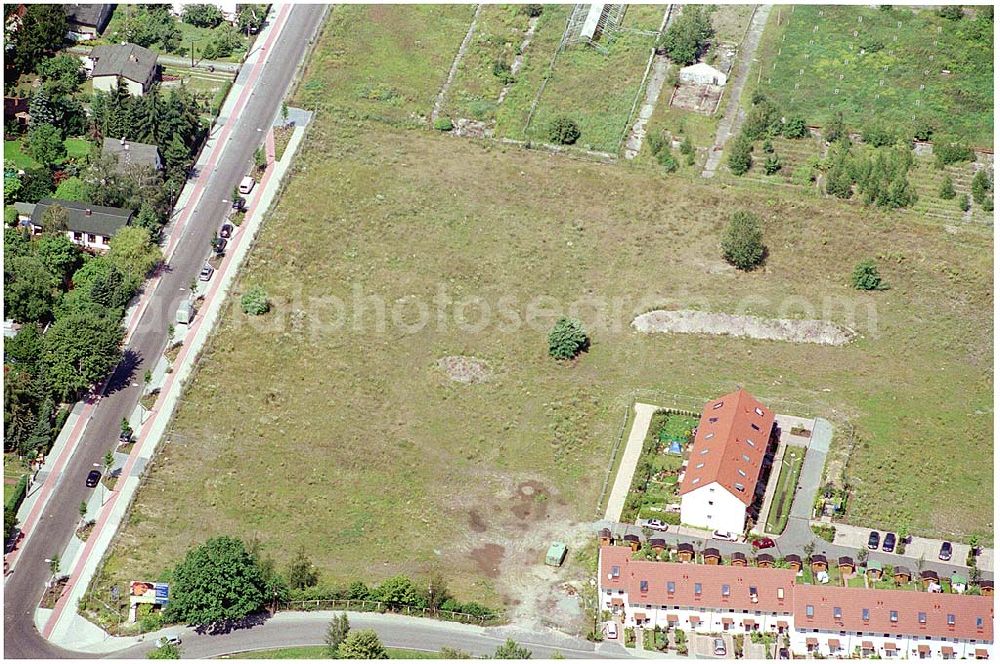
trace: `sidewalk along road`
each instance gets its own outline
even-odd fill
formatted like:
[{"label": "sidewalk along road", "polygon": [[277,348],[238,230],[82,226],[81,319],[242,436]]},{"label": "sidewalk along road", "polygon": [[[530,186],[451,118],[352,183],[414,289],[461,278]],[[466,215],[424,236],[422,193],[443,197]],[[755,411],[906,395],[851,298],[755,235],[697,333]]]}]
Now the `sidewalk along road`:
[{"label": "sidewalk along road", "polygon": [[227,199],[246,171],[253,154],[272,121],[309,41],[314,35],[324,8],[316,5],[283,5],[276,11],[267,30],[260,38],[259,62],[239,77],[246,83],[241,93],[244,106],[229,114],[223,129],[228,132],[224,141],[218,141],[213,168],[202,170],[201,193],[188,201],[185,224],[177,226],[173,235],[176,245],[139,318],[126,349],[126,357],[108,380],[102,396],[96,396],[90,416],[76,444],[67,446],[61,473],[50,476],[47,500],[37,500],[32,528],[20,551],[14,571],[6,578],[4,597],[4,655],[8,658],[41,658],[67,656],[67,652],[48,644],[34,628],[33,616],[49,576],[47,558],[64,550],[74,531],[78,518],[77,508],[90,492],[82,481],[94,463],[100,463],[105,452],[114,445],[121,420],[130,414],[142,393],[140,375],[152,367],[166,345],[168,327],[180,302],[188,296],[190,283],[195,279],[210,249],[210,244],[229,207]]}]

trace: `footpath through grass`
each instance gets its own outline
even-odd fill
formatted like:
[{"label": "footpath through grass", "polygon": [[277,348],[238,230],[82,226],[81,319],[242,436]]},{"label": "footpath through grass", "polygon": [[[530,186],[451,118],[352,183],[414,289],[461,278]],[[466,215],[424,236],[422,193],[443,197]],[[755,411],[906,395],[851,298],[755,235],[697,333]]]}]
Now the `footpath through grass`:
[{"label": "footpath through grass", "polygon": [[[982,17],[983,7],[969,8],[969,15],[958,22],[942,18],[932,9],[913,10],[909,7],[877,8],[862,6],[798,5],[775,7],[761,46],[761,87],[775,99],[786,116],[802,115],[811,124],[824,125],[840,111],[849,125],[858,129],[873,121],[881,121],[900,131],[911,130],[917,120],[929,120],[939,134],[954,134],[981,147],[993,146],[993,22]],[[784,27],[775,28],[780,15]]]},{"label": "footpath through grass", "polygon": [[805,458],[805,449],[795,446],[788,445],[785,449],[780,468],[778,479],[766,525],[766,532],[774,534],[781,534],[784,530],[793,501],[798,479]]}]

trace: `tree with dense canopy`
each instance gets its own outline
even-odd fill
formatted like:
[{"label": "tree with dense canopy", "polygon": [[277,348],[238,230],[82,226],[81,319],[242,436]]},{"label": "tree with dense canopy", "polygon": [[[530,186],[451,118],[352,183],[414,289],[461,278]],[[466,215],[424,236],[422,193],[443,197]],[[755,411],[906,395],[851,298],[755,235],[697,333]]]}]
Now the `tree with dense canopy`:
[{"label": "tree with dense canopy", "polygon": [[877,290],[885,290],[889,287],[882,280],[874,261],[869,259],[862,261],[856,265],[853,271],[851,279],[852,284],[855,289],[868,291]]},{"label": "tree with dense canopy", "polygon": [[572,359],[589,347],[589,339],[580,321],[566,317],[561,317],[555,324],[549,334],[548,339],[550,356],[559,360],[567,360]]},{"label": "tree with dense canopy", "polygon": [[533,653],[528,649],[520,645],[512,639],[508,638],[503,645],[498,646],[494,654],[494,659],[530,659]]},{"label": "tree with dense canopy", "polygon": [[171,589],[171,600],[166,609],[169,620],[197,625],[211,625],[244,618],[260,610],[270,599],[266,594],[266,582],[256,559],[241,540],[231,537],[223,536],[214,538],[190,550],[174,570]]},{"label": "tree with dense canopy", "polygon": [[707,48],[709,41],[714,34],[714,30],[711,22],[711,11],[708,7],[699,5],[685,5],[681,14],[674,20],[663,35],[659,38],[657,48],[662,51],[675,63],[681,66],[693,65]]},{"label": "tree with dense canopy", "polygon": [[739,210],[733,214],[729,224],[723,234],[721,244],[724,258],[731,264],[741,270],[748,271],[759,265],[765,256],[765,248],[763,240],[763,234],[759,217],[749,211]]},{"label": "tree with dense canopy", "polygon": [[62,161],[67,156],[66,148],[60,130],[50,124],[34,124],[28,132],[25,148],[28,154],[42,165],[51,167]]},{"label": "tree with dense canopy", "polygon": [[106,377],[109,373],[122,359],[121,345],[124,337],[124,330],[118,317],[107,313],[77,312],[57,319],[44,335],[42,346],[42,361],[49,384],[54,394],[63,400],[70,401],[84,390]]},{"label": "tree with dense canopy", "polygon": [[339,646],[346,638],[350,631],[350,624],[346,613],[342,612],[331,619],[325,637],[326,650],[329,657],[333,658],[337,658],[339,654]]},{"label": "tree with dense canopy", "polygon": [[50,321],[59,279],[50,272],[41,258],[33,255],[10,257],[4,261],[4,300],[6,316],[20,323],[31,322],[45,322]]},{"label": "tree with dense canopy", "polygon": [[389,659],[388,654],[375,631],[371,629],[365,629],[350,632],[339,645],[337,650],[339,659]]}]

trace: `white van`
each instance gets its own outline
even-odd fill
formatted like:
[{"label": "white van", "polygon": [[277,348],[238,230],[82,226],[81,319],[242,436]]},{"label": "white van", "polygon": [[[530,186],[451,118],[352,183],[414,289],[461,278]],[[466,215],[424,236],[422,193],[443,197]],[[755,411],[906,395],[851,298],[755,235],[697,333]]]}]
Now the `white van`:
[{"label": "white van", "polygon": [[613,621],[608,621],[606,628],[606,635],[609,640],[616,640],[618,636],[617,624]]},{"label": "white van", "polygon": [[249,194],[252,190],[255,185],[255,182],[253,178],[249,176],[245,176],[241,181],[239,187],[239,192],[242,194]]}]

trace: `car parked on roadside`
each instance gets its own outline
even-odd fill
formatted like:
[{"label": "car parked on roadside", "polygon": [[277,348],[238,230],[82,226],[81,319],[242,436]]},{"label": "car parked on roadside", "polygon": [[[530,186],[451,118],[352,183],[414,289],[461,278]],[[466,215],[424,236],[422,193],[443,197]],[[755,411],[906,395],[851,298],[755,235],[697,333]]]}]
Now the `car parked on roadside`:
[{"label": "car parked on roadside", "polygon": [[199,274],[199,280],[203,282],[209,281],[214,273],[214,268],[209,265],[205,265],[202,269]]},{"label": "car parked on roadside", "polygon": [[618,636],[617,624],[613,621],[609,621],[606,626],[606,635],[609,640],[617,640]]},{"label": "car parked on roadside", "polygon": [[721,638],[715,638],[713,641],[713,651],[715,655],[722,657],[726,656],[726,648],[724,640]]},{"label": "car parked on roadside", "polygon": [[119,442],[124,444],[132,441],[133,430],[130,428],[125,428],[120,431]]},{"label": "car parked on roadside", "polygon": [[231,237],[233,230],[233,225],[228,223],[224,223],[221,227],[219,231],[219,237],[227,239]]},{"label": "car parked on roadside", "polygon": [[101,472],[97,470],[91,470],[88,474],[86,478],[85,483],[86,487],[91,488],[95,488],[99,482],[101,478]]},{"label": "car parked on roadside", "polygon": [[178,635],[167,635],[159,638],[156,642],[156,647],[161,648],[168,645],[172,645],[177,646],[181,644],[181,637]]},{"label": "car parked on roadside", "polygon": [[717,530],[713,532],[712,537],[714,539],[736,542],[738,541],[738,536],[735,534],[728,531]]},{"label": "car parked on roadside", "polygon": [[240,194],[249,194],[252,190],[256,183],[254,179],[249,176],[245,176],[241,181],[238,189]]},{"label": "car parked on roadside", "polygon": [[885,537],[883,542],[882,549],[885,552],[891,553],[894,551],[896,544],[896,535],[893,533],[888,533]]},{"label": "car parked on roadside", "polygon": [[221,238],[217,238],[214,244],[214,248],[216,255],[220,256],[224,255],[228,240],[220,237]]},{"label": "car parked on roadside", "polygon": [[876,531],[871,531],[869,536],[867,545],[869,550],[876,550],[879,548],[880,540],[880,534]]},{"label": "car parked on roadside", "polygon": [[939,554],[939,559],[943,561],[947,561],[951,559],[952,555],[952,544],[946,540],[942,545]]},{"label": "car parked on roadside", "polygon": [[243,197],[235,197],[232,202],[232,210],[239,212],[246,212],[246,199]]},{"label": "car parked on roadside", "polygon": [[647,527],[653,530],[662,531],[666,531],[668,528],[667,524],[663,521],[658,519],[648,519],[646,525]]},{"label": "car parked on roadside", "polygon": [[783,647],[778,650],[778,659],[782,659],[786,660],[790,659],[790,653],[788,648]]},{"label": "car parked on roadside", "polygon": [[770,538],[765,537],[754,539],[751,544],[753,548],[762,549],[771,548],[775,546],[775,541]]}]

